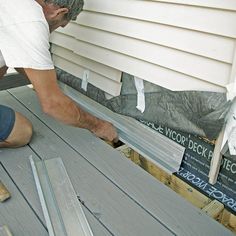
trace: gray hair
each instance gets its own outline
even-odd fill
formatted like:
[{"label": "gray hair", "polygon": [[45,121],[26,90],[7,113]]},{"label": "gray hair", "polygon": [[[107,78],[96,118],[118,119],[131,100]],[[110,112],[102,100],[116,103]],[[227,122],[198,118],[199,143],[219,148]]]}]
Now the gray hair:
[{"label": "gray hair", "polygon": [[64,7],[69,9],[69,12],[67,14],[67,19],[70,20],[76,20],[76,18],[78,15],[83,9],[84,1],[82,0],[45,0],[46,3],[52,3],[61,7]]}]

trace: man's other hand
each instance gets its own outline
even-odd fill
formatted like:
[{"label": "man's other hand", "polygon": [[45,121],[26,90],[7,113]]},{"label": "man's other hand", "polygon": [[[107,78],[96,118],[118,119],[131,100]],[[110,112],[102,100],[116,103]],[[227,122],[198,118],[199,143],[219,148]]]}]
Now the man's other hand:
[{"label": "man's other hand", "polygon": [[109,122],[102,120],[100,120],[96,126],[92,131],[96,136],[101,138],[107,141],[113,142],[117,142],[118,140],[118,135],[115,127]]}]

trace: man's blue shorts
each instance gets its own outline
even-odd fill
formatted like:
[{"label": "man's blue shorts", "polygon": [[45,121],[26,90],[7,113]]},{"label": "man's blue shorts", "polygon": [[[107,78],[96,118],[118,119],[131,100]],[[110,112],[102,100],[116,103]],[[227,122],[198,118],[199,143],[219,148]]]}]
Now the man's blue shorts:
[{"label": "man's blue shorts", "polygon": [[0,142],[6,140],[10,134],[13,128],[15,121],[15,112],[11,108],[1,105],[0,106]]}]

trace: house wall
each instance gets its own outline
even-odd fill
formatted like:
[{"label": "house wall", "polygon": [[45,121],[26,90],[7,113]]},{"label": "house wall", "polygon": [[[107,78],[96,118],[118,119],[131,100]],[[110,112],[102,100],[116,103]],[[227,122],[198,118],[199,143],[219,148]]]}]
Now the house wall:
[{"label": "house wall", "polygon": [[88,69],[93,72],[89,74],[91,82],[111,95],[119,95],[121,84],[121,71],[125,72],[172,90],[183,90],[226,91],[226,86],[234,81],[236,70],[235,48],[236,36],[236,0],[158,0],[154,1],[144,0],[121,0],[117,1],[105,0],[86,0],[84,10],[78,17],[77,21],[70,23],[67,27],[59,29],[51,37],[53,57],[56,65],[68,72],[82,78],[84,70]]}]

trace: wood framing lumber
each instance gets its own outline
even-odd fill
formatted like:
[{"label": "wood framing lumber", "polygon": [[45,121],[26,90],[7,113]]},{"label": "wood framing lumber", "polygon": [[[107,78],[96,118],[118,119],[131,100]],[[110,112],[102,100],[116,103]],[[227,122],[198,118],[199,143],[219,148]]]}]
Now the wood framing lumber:
[{"label": "wood framing lumber", "polygon": [[213,200],[213,201],[202,209],[203,213],[204,212],[211,217],[215,219],[217,218],[224,209],[224,205],[218,201],[217,200]]},{"label": "wood framing lumber", "polygon": [[219,135],[219,137],[217,138],[213,154],[212,158],[211,163],[210,169],[208,177],[209,177],[209,183],[213,185],[216,183],[219,172],[221,162],[222,158],[221,149],[222,144],[224,135],[224,131],[225,129],[223,128]]},{"label": "wood framing lumber", "polygon": [[2,182],[0,179],[0,202],[4,202],[5,201],[11,197],[11,195],[7,188],[6,187]]}]

